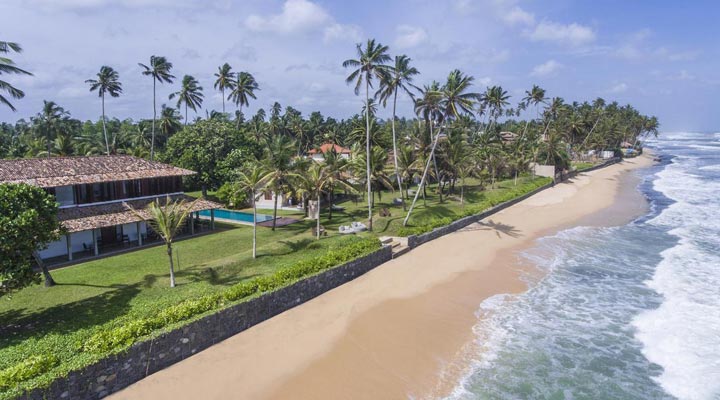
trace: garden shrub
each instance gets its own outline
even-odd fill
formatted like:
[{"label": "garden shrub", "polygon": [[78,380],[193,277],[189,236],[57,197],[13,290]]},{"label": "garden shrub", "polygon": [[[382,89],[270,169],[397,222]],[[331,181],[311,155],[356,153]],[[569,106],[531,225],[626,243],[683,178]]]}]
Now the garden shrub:
[{"label": "garden shrub", "polygon": [[20,382],[24,381],[47,371],[56,365],[59,361],[56,356],[49,354],[45,354],[43,355],[35,355],[28,358],[15,365],[2,370],[0,370],[0,389],[6,388],[10,388],[17,385]]}]

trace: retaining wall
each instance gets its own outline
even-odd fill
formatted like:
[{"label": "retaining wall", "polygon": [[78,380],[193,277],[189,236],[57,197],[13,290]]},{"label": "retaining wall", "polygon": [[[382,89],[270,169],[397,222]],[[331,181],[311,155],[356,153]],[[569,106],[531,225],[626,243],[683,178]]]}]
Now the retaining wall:
[{"label": "retaining wall", "polygon": [[136,343],[125,352],[111,356],[57,380],[52,383],[49,388],[35,390],[20,397],[26,399],[98,399],[120,390],[152,374],[270,318],[318,296],[323,293],[350,281],[384,263],[392,258],[392,249],[387,245],[376,252],[302,280],[291,285],[224,309],[204,317],[187,325],[160,335],[154,339]]}]

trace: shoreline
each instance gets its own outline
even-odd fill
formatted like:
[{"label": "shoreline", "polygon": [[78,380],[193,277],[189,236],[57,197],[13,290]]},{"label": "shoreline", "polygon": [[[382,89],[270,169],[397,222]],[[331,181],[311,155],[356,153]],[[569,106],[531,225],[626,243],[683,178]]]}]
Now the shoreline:
[{"label": "shoreline", "polygon": [[194,356],[157,373],[115,394],[110,398],[225,398],[239,395],[243,398],[352,399],[407,398],[432,398],[448,394],[464,371],[463,355],[474,342],[472,328],[477,322],[476,310],[483,300],[497,294],[520,293],[528,288],[523,279],[535,267],[518,263],[517,251],[531,246],[536,239],[576,225],[600,225],[625,223],[639,215],[645,202],[638,190],[628,190],[630,176],[626,171],[652,165],[651,155],[644,156],[580,175],[508,208],[478,223],[428,243],[346,284],[226,340]]}]

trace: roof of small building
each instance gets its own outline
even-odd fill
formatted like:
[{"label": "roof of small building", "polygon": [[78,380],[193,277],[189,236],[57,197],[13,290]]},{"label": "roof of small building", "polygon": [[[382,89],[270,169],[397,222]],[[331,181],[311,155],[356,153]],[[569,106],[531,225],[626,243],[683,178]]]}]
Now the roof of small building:
[{"label": "roof of small building", "polygon": [[[60,209],[58,213],[58,219],[63,227],[70,233],[142,221],[150,216],[145,210],[148,204],[156,200],[152,199],[132,200],[124,202],[117,202],[106,204],[90,206],[65,208]],[[205,199],[198,199],[185,195],[170,196],[171,201],[180,200],[186,200],[188,205],[192,205],[191,212],[222,208],[222,205]],[[137,215],[128,208],[126,204],[139,212],[140,216]],[[159,199],[161,205],[165,203],[166,199],[161,197]]]},{"label": "roof of small building", "polygon": [[195,172],[158,162],[127,155],[103,156],[57,157],[4,160],[0,160],[0,183],[24,183],[42,187],[54,187],[79,184],[86,184],[115,181],[162,177],[194,175]]},{"label": "roof of small building", "polygon": [[511,142],[517,139],[518,135],[512,132],[508,131],[504,131],[499,133],[502,140],[507,142]]},{"label": "roof of small building", "polygon": [[350,154],[351,150],[347,148],[331,143],[324,143],[317,149],[312,149],[307,152],[311,155],[318,153],[318,151],[323,154],[333,149],[339,154]]}]

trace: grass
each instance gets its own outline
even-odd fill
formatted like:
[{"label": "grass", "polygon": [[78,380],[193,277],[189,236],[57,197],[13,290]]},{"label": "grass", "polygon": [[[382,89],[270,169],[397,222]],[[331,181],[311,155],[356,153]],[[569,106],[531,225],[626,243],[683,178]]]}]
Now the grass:
[{"label": "grass", "polygon": [[[297,217],[300,222],[278,228],[275,232],[263,227],[258,228],[258,259],[251,257],[252,227],[217,223],[220,232],[179,241],[174,246],[179,262],[176,268],[177,288],[169,288],[168,262],[164,245],[88,262],[52,271],[58,285],[52,288],[36,285],[0,299],[0,371],[19,365],[37,354],[52,354],[64,362],[59,366],[65,371],[86,365],[94,360],[92,355],[77,352],[79,343],[85,342],[98,327],[115,326],[124,322],[149,317],[183,301],[222,292],[231,286],[257,277],[271,275],[277,270],[327,253],[329,249],[356,241],[359,237],[398,235],[405,215],[401,205],[392,205],[392,199],[400,195],[385,191],[381,197],[376,193],[375,205],[374,232],[348,236],[339,234],[338,227],[354,221],[367,221],[366,203],[361,197],[340,199],[335,204],[344,207],[344,211],[333,211],[331,220],[326,206],[322,209],[321,221],[329,235],[317,242],[310,232],[316,221],[302,220],[302,211],[277,210],[279,215]],[[471,207],[486,207],[490,199],[496,199],[517,189],[512,180],[498,182],[495,188],[482,190],[478,182],[469,180],[465,192],[465,205],[459,203],[459,187],[441,203],[434,186],[428,187],[426,200],[419,198],[409,225],[417,227],[433,223],[443,218],[457,219]],[[540,183],[536,178],[520,177],[517,185]],[[387,208],[391,214],[388,218],[376,216],[381,208]],[[48,380],[33,383],[47,384]],[[267,215],[273,210],[262,210]]]},{"label": "grass", "polygon": [[596,164],[595,163],[589,162],[573,162],[571,167],[575,167],[577,171],[581,171],[588,168],[592,167]]}]

